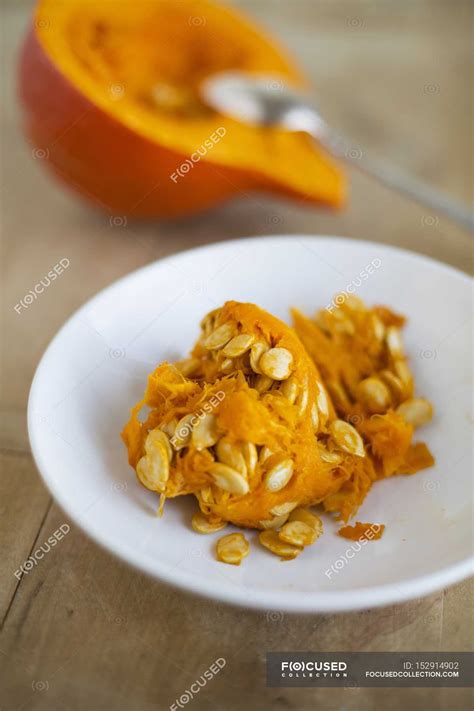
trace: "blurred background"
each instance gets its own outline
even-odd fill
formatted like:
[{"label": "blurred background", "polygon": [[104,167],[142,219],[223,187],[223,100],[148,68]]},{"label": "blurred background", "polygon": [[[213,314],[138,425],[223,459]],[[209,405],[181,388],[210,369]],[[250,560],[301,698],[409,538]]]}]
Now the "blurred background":
[{"label": "blurred background", "polygon": [[[27,557],[36,540],[44,540],[64,519],[40,482],[30,455],[25,420],[27,397],[35,367],[50,338],[78,306],[115,279],[158,258],[191,247],[242,236],[281,234],[333,234],[399,246],[434,257],[465,271],[472,270],[472,240],[464,230],[349,169],[350,197],[346,209],[335,213],[257,194],[245,195],[196,217],[170,221],[113,220],[66,190],[44,168],[41,157],[23,136],[16,92],[17,56],[35,4],[29,0],[2,0],[3,157],[2,162],[3,290],[2,485],[4,506],[0,520],[6,572],[0,587],[0,605],[4,621],[2,674],[6,700],[1,708],[54,709],[168,708],[186,681],[195,679],[202,660],[221,655],[232,660],[232,670],[217,678],[189,706],[194,709],[312,709],[322,703],[326,709],[398,708],[402,702],[412,709],[468,708],[466,690],[401,689],[389,694],[381,689],[309,690],[264,688],[264,652],[271,649],[434,649],[459,651],[470,648],[471,633],[469,583],[406,605],[348,615],[300,617],[249,613],[190,598],[130,571],[73,530],[62,545],[61,555],[50,555],[32,576],[19,583],[10,573]],[[472,4],[465,0],[236,0],[231,4],[247,12],[284,44],[312,81],[314,96],[330,123],[356,141],[367,154],[381,157],[468,204],[472,195],[472,70],[471,51]],[[13,307],[59,260],[69,259],[68,271],[29,308],[18,314]]]}]

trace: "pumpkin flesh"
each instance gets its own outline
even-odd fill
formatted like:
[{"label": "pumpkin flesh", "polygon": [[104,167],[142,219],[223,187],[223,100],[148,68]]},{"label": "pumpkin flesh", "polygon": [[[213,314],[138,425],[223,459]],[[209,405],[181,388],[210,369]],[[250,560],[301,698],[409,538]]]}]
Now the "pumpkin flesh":
[{"label": "pumpkin flesh", "polygon": [[411,474],[434,464],[434,459],[424,443],[413,443],[414,425],[406,419],[403,408],[413,402],[414,379],[403,350],[401,331],[406,319],[385,306],[368,307],[357,297],[342,294],[335,298],[330,306],[317,312],[313,319],[308,318],[297,310],[293,310],[294,327],[307,351],[319,369],[340,417],[353,425],[363,437],[372,466],[359,471],[344,483],[339,492],[328,497],[324,503],[326,510],[338,512],[346,521],[362,502],[374,481],[397,474]]},{"label": "pumpkin flesh", "polygon": [[[220,456],[219,443],[198,451],[192,442],[173,456],[169,479],[159,492],[167,497],[195,493],[204,514],[243,526],[264,529],[275,517],[279,507],[291,504],[302,507],[319,503],[338,490],[360,468],[371,465],[363,462],[366,457],[345,452],[341,456],[333,453],[335,447],[330,434],[331,423],[337,418],[317,369],[311,361],[292,329],[253,304],[228,303],[203,320],[202,335],[192,351],[191,359],[175,365],[161,365],[150,377],[144,399],[132,410],[132,416],[123,433],[131,465],[136,468],[145,451],[147,438],[151,430],[194,414],[196,428],[200,412],[211,403],[219,433],[217,438],[226,442],[235,450],[250,444],[255,447],[256,461],[246,471],[249,492],[239,495],[218,487],[212,475],[212,468]],[[268,378],[253,369],[266,362],[263,353],[256,365],[250,349],[233,358],[227,358],[226,349],[232,340],[243,335],[249,336],[253,344],[265,342],[268,352],[291,353],[291,373],[282,380]],[[284,485],[274,489],[268,485],[269,476],[284,462],[292,462],[292,475]],[[227,342],[213,348],[212,337],[228,327]],[[137,416],[144,403],[153,408],[142,424]],[[183,375],[180,369],[192,369],[188,376]],[[230,370],[226,360],[232,360]]]}]

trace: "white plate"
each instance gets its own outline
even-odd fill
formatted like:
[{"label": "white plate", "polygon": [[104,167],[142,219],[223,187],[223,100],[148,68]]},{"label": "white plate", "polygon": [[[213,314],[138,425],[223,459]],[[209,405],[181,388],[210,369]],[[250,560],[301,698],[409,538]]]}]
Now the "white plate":
[{"label": "white plate", "polygon": [[[125,561],[155,577],[194,592],[249,607],[298,612],[343,611],[393,603],[421,596],[459,581],[472,573],[471,518],[472,514],[471,451],[472,418],[470,392],[471,279],[456,270],[412,253],[374,244],[333,237],[293,236],[231,241],[186,252],[152,264],[116,282],[81,308],[57,334],[41,360],[30,392],[28,419],[32,450],[43,479],[66,514],[90,536]],[[138,485],[119,437],[131,405],[141,397],[148,373],[161,361],[184,355],[194,341],[201,316],[229,299],[254,302],[287,321],[291,304],[308,313],[327,304],[335,293],[359,285],[355,292],[369,303],[385,303],[410,316],[405,338],[419,392],[435,403],[435,421],[418,433],[436,455],[436,466],[413,476],[402,476],[376,483],[358,513],[357,520],[387,524],[383,539],[361,546],[336,536],[337,523],[324,515],[325,535],[296,560],[284,563],[262,548],[251,531],[251,554],[239,568],[216,562],[213,545],[220,534],[201,536],[192,531],[189,522],[196,505],[192,496],[167,502],[163,519],[156,518],[157,496]]]}]

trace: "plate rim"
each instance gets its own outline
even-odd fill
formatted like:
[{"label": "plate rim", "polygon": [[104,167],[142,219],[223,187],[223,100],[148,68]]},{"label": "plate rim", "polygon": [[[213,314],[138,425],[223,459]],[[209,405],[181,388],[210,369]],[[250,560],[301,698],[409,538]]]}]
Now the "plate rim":
[{"label": "plate rim", "polygon": [[30,388],[27,407],[27,427],[32,456],[38,471],[47,489],[61,509],[79,529],[103,549],[147,576],[188,593],[247,609],[275,610],[293,613],[325,613],[348,612],[400,603],[422,597],[466,579],[474,574],[474,554],[469,557],[431,573],[395,583],[327,592],[316,591],[312,592],[261,590],[252,592],[248,599],[244,588],[235,583],[236,591],[229,586],[222,589],[214,584],[214,578],[195,578],[192,573],[175,567],[170,570],[157,561],[158,570],[123,544],[118,545],[113,537],[108,538],[96,530],[95,524],[85,524],[61,492],[61,488],[48,475],[48,467],[40,447],[38,424],[34,414],[39,383],[51,352],[55,345],[77,317],[90,308],[106,294],[122,287],[127,281],[154,269],[158,265],[165,265],[185,255],[227,247],[231,248],[249,242],[269,243],[273,241],[286,242],[293,240],[323,243],[327,241],[353,247],[377,248],[384,252],[406,257],[441,270],[470,284],[474,281],[469,274],[428,256],[402,248],[371,241],[335,235],[296,234],[288,234],[248,236],[215,242],[179,251],[144,265],[116,279],[82,304],[69,316],[47,345],[37,365]]}]

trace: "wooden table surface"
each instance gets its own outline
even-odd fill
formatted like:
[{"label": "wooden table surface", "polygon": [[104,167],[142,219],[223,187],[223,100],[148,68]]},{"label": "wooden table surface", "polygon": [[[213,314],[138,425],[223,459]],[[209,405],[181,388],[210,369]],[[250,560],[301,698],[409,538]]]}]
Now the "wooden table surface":
[{"label": "wooden table surface", "polygon": [[[13,572],[66,520],[40,480],[30,454],[25,421],[28,391],[39,357],[55,332],[79,305],[115,279],[155,259],[189,247],[244,235],[285,233],[336,234],[405,247],[469,271],[472,257],[470,235],[440,217],[352,173],[352,200],[345,212],[335,215],[257,196],[241,199],[197,218],[169,223],[111,227],[108,217],[81,204],[49,178],[21,135],[14,89],[15,56],[31,10],[31,2],[3,3],[6,100],[4,114],[3,232],[4,236],[4,340],[1,454],[2,460],[0,529],[2,542],[0,709],[80,711],[166,709],[218,656],[227,659],[226,667],[189,704],[188,709],[288,709],[302,711],[313,709],[422,709],[473,708],[468,690],[418,689],[266,689],[264,679],[266,650],[470,650],[472,637],[472,599],[469,581],[429,597],[406,604],[352,614],[299,616],[250,612],[191,597],[138,574],[95,545],[71,524],[71,532],[19,583]],[[473,172],[470,160],[471,123],[469,54],[470,5],[468,0],[399,1],[249,0],[237,3],[252,12],[291,48],[313,79],[319,101],[329,119],[365,147],[467,202]],[[70,260],[69,270],[29,308],[17,315],[13,305],[63,256]]]}]

